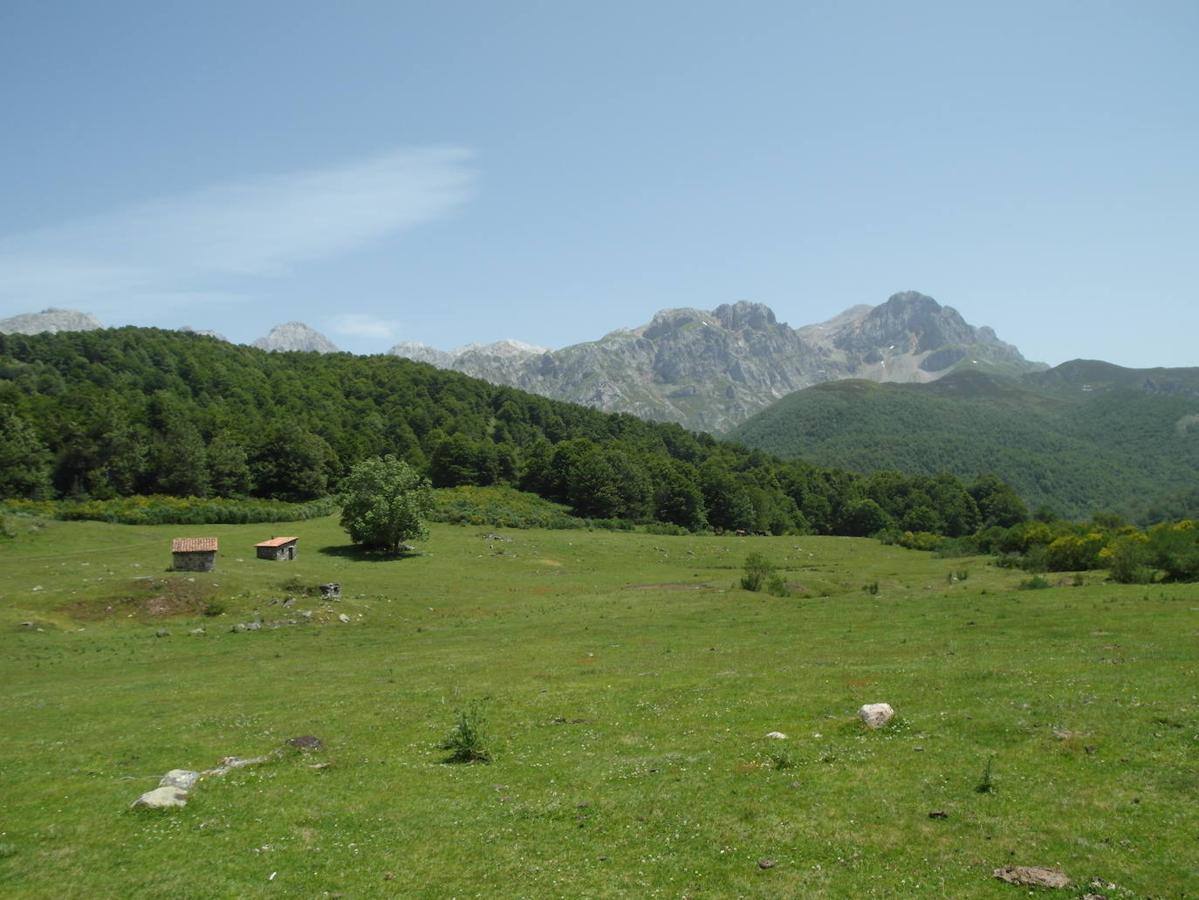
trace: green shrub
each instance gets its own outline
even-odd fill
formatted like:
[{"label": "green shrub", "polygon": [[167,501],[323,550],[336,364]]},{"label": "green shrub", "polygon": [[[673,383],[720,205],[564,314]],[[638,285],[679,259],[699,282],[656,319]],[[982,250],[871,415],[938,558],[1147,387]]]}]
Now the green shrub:
[{"label": "green shrub", "polygon": [[1148,538],[1141,533],[1119,536],[1100,553],[1101,557],[1108,565],[1110,579],[1115,582],[1125,584],[1144,584],[1152,581],[1153,572],[1149,565],[1151,554]]},{"label": "green shrub", "polygon": [[766,587],[767,593],[777,597],[790,597],[790,591],[784,578],[780,574],[776,573],[771,575],[767,582]]},{"label": "green shrub", "polygon": [[1052,587],[1051,583],[1041,575],[1035,575],[1020,582],[1017,589],[1024,590],[1031,590],[1046,589]]},{"label": "green shrub", "polygon": [[429,517],[431,521],[453,524],[515,528],[577,529],[587,527],[587,521],[570,515],[568,507],[542,498],[538,495],[503,486],[458,486],[434,491],[434,507]]},{"label": "green shrub", "polygon": [[978,555],[981,551],[978,540],[971,536],[962,537],[942,540],[936,548],[935,555],[939,558],[951,559]]},{"label": "green shrub", "polygon": [[748,591],[757,592],[762,590],[773,578],[777,577],[774,564],[761,554],[755,551],[747,555],[744,565],[744,573],[740,580],[741,588]]},{"label": "green shrub", "polygon": [[898,540],[899,545],[909,549],[924,551],[936,551],[946,539],[934,533],[921,531],[917,532],[905,531]]},{"label": "green shrub", "polygon": [[337,503],[333,497],[302,503],[260,499],[205,498],[147,495],[101,500],[73,501],[26,501],[14,500],[4,501],[4,507],[9,511],[68,521],[87,520],[136,525],[187,524],[244,524],[266,522],[298,521],[327,516],[336,511]]},{"label": "green shrub", "polygon": [[439,749],[449,751],[449,756],[443,761],[456,764],[487,763],[492,762],[492,755],[487,746],[487,739],[485,731],[486,722],[479,704],[473,703],[463,709],[459,710],[456,723],[448,735],[439,745]]},{"label": "green shrub", "polygon": [[1199,529],[1189,519],[1172,525],[1157,526],[1149,533],[1148,542],[1150,557],[1152,564],[1163,571],[1165,580],[1174,581],[1192,581],[1199,580]]},{"label": "green shrub", "polygon": [[647,534],[673,536],[683,536],[693,534],[688,529],[682,526],[669,523],[651,523],[644,526],[644,530]]}]

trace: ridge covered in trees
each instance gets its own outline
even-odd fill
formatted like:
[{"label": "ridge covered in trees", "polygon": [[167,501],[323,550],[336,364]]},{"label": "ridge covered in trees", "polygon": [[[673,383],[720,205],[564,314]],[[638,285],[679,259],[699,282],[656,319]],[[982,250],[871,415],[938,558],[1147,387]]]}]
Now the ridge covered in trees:
[{"label": "ridge covered in trees", "polygon": [[892,469],[919,475],[947,471],[965,478],[989,471],[1011,485],[1034,508],[1045,505],[1059,515],[1078,520],[1104,509],[1144,523],[1199,515],[1195,476],[1199,468],[1199,369],[1127,369],[1099,362],[1073,361],[1053,369],[1016,378],[978,371],[960,371],[928,384],[882,384],[860,381],[831,382],[792,393],[730,432],[728,438],[785,458],[799,457],[816,464],[834,464],[862,473]]},{"label": "ridge covered in trees", "polygon": [[1009,526],[1028,517],[1024,504],[1003,482],[986,477],[968,486],[950,475],[911,476],[885,471],[868,477],[777,458],[682,428],[555,401],[395,357],[272,353],[194,335],[135,327],[80,333],[0,337],[0,497],[105,499],[142,494],[308,501],[334,493],[354,463],[392,453],[428,475],[435,486],[510,485],[566,505],[576,516],[750,532],[867,535],[890,528],[957,536],[991,525]]}]

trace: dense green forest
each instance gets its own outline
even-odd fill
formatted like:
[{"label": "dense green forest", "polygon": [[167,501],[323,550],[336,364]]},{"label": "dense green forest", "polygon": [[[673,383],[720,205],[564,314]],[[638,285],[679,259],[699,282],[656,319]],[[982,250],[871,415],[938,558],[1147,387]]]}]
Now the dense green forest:
[{"label": "dense green forest", "polygon": [[1056,514],[1079,519],[1103,509],[1145,522],[1186,517],[1199,513],[1196,475],[1199,471],[1199,369],[1130,370],[1104,363],[1077,361],[1047,371],[1015,378],[965,371],[922,385],[848,381],[823,384],[790,395],[735,429],[729,437],[768,452],[865,473],[888,469],[927,474],[946,471],[967,479],[981,472],[994,473],[1013,486],[1031,507],[1047,506]]},{"label": "dense green forest", "polygon": [[367,457],[395,452],[428,474],[436,486],[510,485],[564,505],[576,516],[597,520],[669,523],[683,528],[866,535],[887,527],[962,536],[987,525],[1012,525],[1028,515],[1018,497],[997,479],[982,478],[967,486],[950,475],[907,476],[888,471],[867,477],[778,458],[680,428],[551,400],[395,357],[270,353],[193,334],[133,328],[54,335],[0,337],[0,497],[92,499],[149,494],[203,497],[249,497],[300,502],[331,495],[351,465]]}]

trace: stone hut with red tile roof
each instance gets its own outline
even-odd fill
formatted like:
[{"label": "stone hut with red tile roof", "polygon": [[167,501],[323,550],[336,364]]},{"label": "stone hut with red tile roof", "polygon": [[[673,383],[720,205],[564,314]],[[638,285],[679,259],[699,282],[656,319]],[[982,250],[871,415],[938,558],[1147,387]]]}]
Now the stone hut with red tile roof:
[{"label": "stone hut with red tile roof", "polygon": [[180,571],[212,571],[215,566],[215,558],[218,551],[218,539],[214,537],[202,538],[177,538],[172,540],[171,549],[173,560],[173,569]]},{"label": "stone hut with red tile roof", "polygon": [[276,560],[294,560],[298,553],[298,537],[292,536],[284,537],[274,537],[255,545],[257,557],[261,559]]}]

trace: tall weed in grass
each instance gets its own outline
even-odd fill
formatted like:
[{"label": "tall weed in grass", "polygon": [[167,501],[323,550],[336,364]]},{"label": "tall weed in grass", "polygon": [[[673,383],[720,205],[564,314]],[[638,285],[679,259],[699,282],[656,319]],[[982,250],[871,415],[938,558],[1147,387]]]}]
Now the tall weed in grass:
[{"label": "tall weed in grass", "polygon": [[449,756],[445,759],[446,763],[464,764],[475,763],[490,763],[493,755],[487,745],[486,721],[479,703],[473,703],[458,711],[457,720],[451,731],[441,743],[438,748],[449,752]]}]

